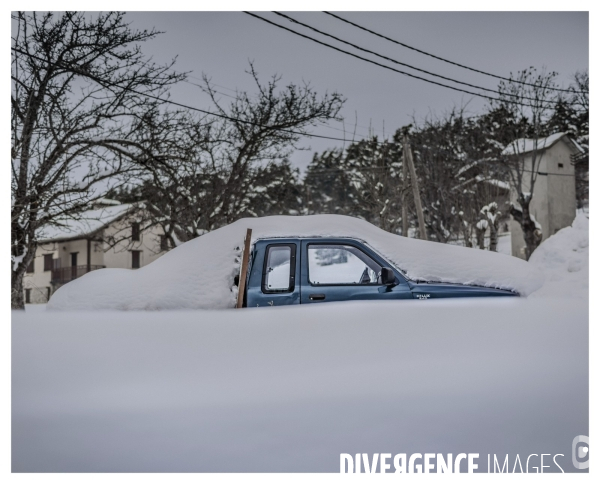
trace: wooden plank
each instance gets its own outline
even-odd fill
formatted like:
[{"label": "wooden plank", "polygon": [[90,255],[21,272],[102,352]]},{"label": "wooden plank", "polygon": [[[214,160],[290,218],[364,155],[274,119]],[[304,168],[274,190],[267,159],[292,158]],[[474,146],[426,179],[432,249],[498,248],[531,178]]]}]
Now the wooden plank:
[{"label": "wooden plank", "polygon": [[238,291],[237,308],[242,308],[243,304],[244,293],[246,284],[247,273],[249,258],[250,246],[252,231],[252,229],[247,229],[242,260],[241,269],[238,286]]}]

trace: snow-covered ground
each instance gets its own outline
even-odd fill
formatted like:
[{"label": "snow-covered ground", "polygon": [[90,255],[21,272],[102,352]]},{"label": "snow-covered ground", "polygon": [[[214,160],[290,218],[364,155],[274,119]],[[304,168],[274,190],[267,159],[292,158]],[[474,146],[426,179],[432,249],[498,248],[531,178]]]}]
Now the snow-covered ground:
[{"label": "snow-covered ground", "polygon": [[480,453],[479,470],[486,470],[488,453],[524,460],[531,454],[564,454],[556,460],[566,472],[573,471],[570,446],[575,435],[589,435],[587,264],[587,220],[576,219],[575,224],[543,242],[530,262],[546,274],[547,284],[528,298],[510,298],[334,303],[294,307],[154,312],[28,311],[12,313],[12,463],[14,472],[175,471],[339,471],[339,453]]},{"label": "snow-covered ground", "polygon": [[559,464],[570,471],[570,445],[575,435],[588,434],[588,307],[572,300],[494,299],[334,303],[313,306],[182,312],[78,312],[18,313],[13,314],[12,377],[12,459],[14,472],[175,471],[339,471],[339,453],[480,452],[483,470],[486,453],[529,455],[533,453],[565,454]]},{"label": "snow-covered ground", "polygon": [[579,212],[572,226],[564,228],[541,244],[534,252],[531,257],[529,263],[535,266],[545,273],[545,283],[541,289],[533,293],[530,297],[551,297],[555,295],[559,295],[576,298],[588,298],[589,290],[589,220],[585,213]]}]

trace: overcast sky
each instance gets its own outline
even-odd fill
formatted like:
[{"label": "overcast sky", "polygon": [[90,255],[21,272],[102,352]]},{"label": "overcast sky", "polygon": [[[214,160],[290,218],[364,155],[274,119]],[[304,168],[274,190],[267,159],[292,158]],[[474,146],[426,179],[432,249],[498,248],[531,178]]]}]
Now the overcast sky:
[{"label": "overcast sky", "polygon": [[[141,29],[154,27],[166,33],[143,46],[144,52],[161,62],[177,56],[177,68],[199,78],[206,72],[222,93],[231,95],[236,88],[252,90],[254,86],[245,71],[251,59],[263,80],[274,74],[283,75],[283,83],[308,81],[319,93],[338,91],[348,99],[342,112],[348,137],[354,132],[355,114],[358,118],[357,139],[366,136],[370,125],[379,136],[392,134],[395,129],[411,122],[412,117],[422,118],[430,114],[440,114],[453,107],[468,104],[468,113],[479,114],[486,105],[486,100],[410,78],[337,52],[267,24],[243,13],[231,12],[132,12],[127,15],[133,27]],[[576,71],[588,68],[588,13],[584,12],[352,12],[339,15],[389,37],[444,58],[502,76],[531,66],[559,72],[559,83],[566,87]],[[498,85],[496,79],[447,64],[376,37],[320,12],[292,12],[289,16],[358,45],[408,64],[459,80],[492,89]],[[194,86],[185,84],[173,89],[172,99],[204,110],[210,108],[209,99]],[[300,145],[310,150],[295,153],[291,161],[303,170],[310,161],[314,152],[344,144],[340,142],[305,138]],[[268,12],[261,12],[265,18],[318,39],[402,70],[407,69],[354,50]],[[344,138],[342,123],[332,122],[329,126],[312,130],[317,134]],[[223,102],[231,100],[223,95]]]}]

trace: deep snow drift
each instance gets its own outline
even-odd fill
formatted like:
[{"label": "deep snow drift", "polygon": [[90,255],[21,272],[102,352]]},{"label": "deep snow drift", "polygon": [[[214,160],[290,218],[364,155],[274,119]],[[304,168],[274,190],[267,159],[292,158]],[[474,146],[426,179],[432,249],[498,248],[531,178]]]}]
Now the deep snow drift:
[{"label": "deep snow drift", "polygon": [[[533,453],[528,469],[540,466],[540,453],[563,454],[556,459],[566,473],[575,471],[571,461],[571,442],[576,435],[588,435],[588,308],[578,300],[507,298],[456,299],[456,300],[352,302],[238,310],[147,312],[13,312],[12,333],[12,472],[282,472],[339,472],[339,453],[480,453],[479,470],[486,471],[487,453],[510,454],[510,469],[518,452],[523,463]],[[545,472],[559,471],[547,455]]]},{"label": "deep snow drift", "polygon": [[546,280],[544,286],[539,290],[533,293],[530,297],[551,297],[558,296],[574,298],[588,298],[589,292],[589,221],[585,214],[579,212],[571,227],[564,228],[546,240],[535,250],[528,262],[538,268],[545,273]]},{"label": "deep snow drift", "polygon": [[62,287],[52,296],[48,309],[214,309],[229,308],[235,306],[236,288],[232,289],[234,276],[239,272],[239,256],[247,228],[253,228],[253,241],[259,238],[272,237],[316,236],[353,237],[364,241],[412,280],[469,284],[512,290],[526,296],[543,285],[543,276],[534,266],[516,258],[497,253],[397,236],[384,231],[361,219],[337,215],[296,216],[279,216],[243,219],[186,243],[168,253],[151,264],[135,271],[124,269],[103,269],[92,272]]}]

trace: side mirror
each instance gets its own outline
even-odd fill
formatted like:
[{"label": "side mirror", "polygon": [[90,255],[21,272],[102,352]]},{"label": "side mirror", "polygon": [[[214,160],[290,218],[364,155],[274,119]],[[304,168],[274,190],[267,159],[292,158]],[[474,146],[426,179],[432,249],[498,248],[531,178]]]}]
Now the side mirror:
[{"label": "side mirror", "polygon": [[392,269],[387,267],[383,267],[381,271],[381,280],[382,284],[387,285],[395,284],[394,283],[396,278],[394,273]]}]

